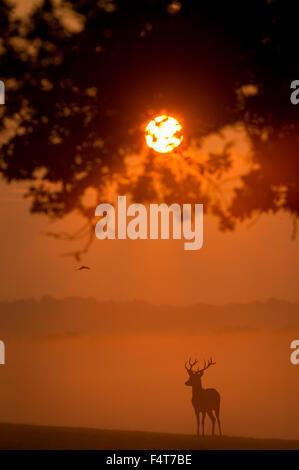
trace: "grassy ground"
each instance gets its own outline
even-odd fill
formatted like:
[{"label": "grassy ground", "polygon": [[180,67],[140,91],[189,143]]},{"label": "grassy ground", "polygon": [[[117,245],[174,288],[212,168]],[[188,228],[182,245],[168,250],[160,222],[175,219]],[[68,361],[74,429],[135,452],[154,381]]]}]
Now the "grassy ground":
[{"label": "grassy ground", "polygon": [[15,449],[19,450],[26,449],[134,449],[229,449],[295,449],[299,450],[299,441],[292,441],[273,439],[257,439],[238,437],[212,437],[199,438],[189,435],[144,432],[132,431],[103,430],[80,428],[55,427],[9,424],[0,424],[0,449]]}]

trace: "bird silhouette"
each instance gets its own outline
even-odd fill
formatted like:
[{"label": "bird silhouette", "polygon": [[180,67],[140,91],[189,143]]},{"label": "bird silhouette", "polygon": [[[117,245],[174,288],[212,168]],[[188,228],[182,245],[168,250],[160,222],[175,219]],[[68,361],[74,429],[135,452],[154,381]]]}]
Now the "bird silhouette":
[{"label": "bird silhouette", "polygon": [[80,267],[75,270],[88,270],[92,269],[88,266],[82,265]]}]

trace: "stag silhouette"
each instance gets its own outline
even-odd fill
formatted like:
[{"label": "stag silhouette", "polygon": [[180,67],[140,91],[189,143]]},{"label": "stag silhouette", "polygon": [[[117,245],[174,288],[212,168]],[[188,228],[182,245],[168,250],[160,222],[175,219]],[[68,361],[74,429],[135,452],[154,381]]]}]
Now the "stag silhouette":
[{"label": "stag silhouette", "polygon": [[[190,357],[189,362],[189,369],[186,362],[185,367],[189,375],[189,379],[184,384],[192,387],[192,399],[191,401],[195,412],[197,423],[197,436],[199,436],[200,424],[200,411],[202,414],[202,436],[204,436],[205,417],[207,413],[212,422],[212,436],[214,436],[215,424],[216,419],[218,424],[219,431],[219,435],[222,436],[221,425],[219,416],[220,406],[220,395],[217,390],[211,388],[207,389],[203,389],[201,379],[205,371],[211,366],[216,364],[211,358],[208,362],[204,361],[204,367],[195,371],[193,369],[194,365],[198,363],[196,359],[193,363]],[[213,413],[214,410],[216,418]]]}]

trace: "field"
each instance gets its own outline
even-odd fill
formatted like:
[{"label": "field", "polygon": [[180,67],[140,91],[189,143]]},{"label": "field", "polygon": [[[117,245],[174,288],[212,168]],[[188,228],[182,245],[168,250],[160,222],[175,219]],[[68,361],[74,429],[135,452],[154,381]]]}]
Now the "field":
[{"label": "field", "polygon": [[22,450],[33,449],[37,450],[50,449],[78,449],[82,450],[103,449],[107,450],[114,449],[120,450],[127,449],[175,449],[179,450],[200,449],[205,450],[234,449],[238,450],[253,449],[265,450],[294,449],[299,450],[299,441],[272,439],[257,439],[242,437],[214,437],[196,438],[195,436],[180,434],[155,433],[135,431],[103,430],[84,428],[50,427],[29,425],[9,424],[0,424],[0,450]]}]

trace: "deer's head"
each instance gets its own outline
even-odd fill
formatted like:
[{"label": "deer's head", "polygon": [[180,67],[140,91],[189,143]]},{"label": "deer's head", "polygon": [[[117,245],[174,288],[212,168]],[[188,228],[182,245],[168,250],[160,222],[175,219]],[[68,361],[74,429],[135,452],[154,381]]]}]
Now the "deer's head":
[{"label": "deer's head", "polygon": [[[213,362],[211,357],[208,362],[207,364],[205,360],[204,363],[204,367],[201,369],[197,368],[197,370],[193,370],[193,367],[199,362],[196,359],[192,362],[190,357],[188,363],[185,363],[185,367],[189,375],[189,378],[185,383],[186,386],[196,386],[197,384],[201,385],[201,378],[206,370],[211,366],[216,364],[216,362]],[[189,363],[189,367],[188,366]]]}]

